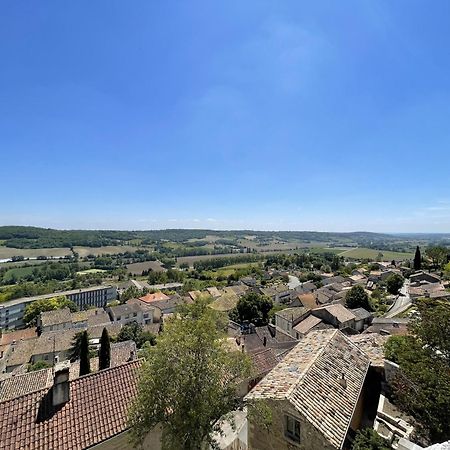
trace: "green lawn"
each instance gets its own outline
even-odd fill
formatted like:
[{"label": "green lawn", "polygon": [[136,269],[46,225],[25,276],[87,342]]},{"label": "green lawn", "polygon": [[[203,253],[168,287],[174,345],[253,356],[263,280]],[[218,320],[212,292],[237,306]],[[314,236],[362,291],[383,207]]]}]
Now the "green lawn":
[{"label": "green lawn", "polygon": [[17,281],[18,280],[32,273],[34,267],[24,267],[20,268],[13,268],[7,271],[4,276],[4,281],[8,282],[12,280],[14,276],[15,277]]},{"label": "green lawn", "polygon": [[414,257],[413,253],[407,253],[387,251],[365,248],[355,248],[351,249],[345,250],[338,254],[347,258],[356,259],[371,259],[375,260],[381,252],[383,256],[382,259],[387,261],[395,259],[410,259]]}]

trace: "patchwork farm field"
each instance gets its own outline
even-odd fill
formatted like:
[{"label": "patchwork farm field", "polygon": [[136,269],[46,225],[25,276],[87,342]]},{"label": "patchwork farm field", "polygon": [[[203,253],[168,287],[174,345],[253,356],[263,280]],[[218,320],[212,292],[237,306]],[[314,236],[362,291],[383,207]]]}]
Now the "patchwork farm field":
[{"label": "patchwork farm field", "polygon": [[141,275],[143,271],[146,271],[150,269],[153,271],[158,272],[166,271],[165,270],[161,265],[162,264],[158,261],[146,261],[144,262],[134,263],[126,265],[128,272],[132,273],[132,275]]},{"label": "patchwork farm field", "polygon": [[50,248],[28,249],[22,249],[0,246],[0,259],[6,259],[11,258],[15,256],[22,256],[25,258],[37,258],[38,256],[55,257],[60,257],[69,256],[73,254],[69,248]]},{"label": "patchwork farm field", "polygon": [[122,246],[114,246],[92,247],[74,247],[74,251],[78,253],[80,257],[85,257],[89,255],[99,256],[105,254],[114,254],[123,253],[127,251],[134,252],[141,247],[137,247],[128,245]]},{"label": "patchwork farm field", "polygon": [[227,258],[234,257],[238,258],[246,255],[242,253],[230,253],[228,254],[206,255],[198,255],[194,256],[178,257],[177,260],[177,266],[178,266],[183,263],[187,263],[188,264],[192,267],[195,261],[200,261],[214,259],[223,258]]},{"label": "patchwork farm field", "polygon": [[382,260],[390,260],[394,259],[399,260],[404,260],[413,258],[413,253],[395,252],[391,251],[387,251],[365,248],[354,248],[342,251],[339,255],[347,258],[360,259],[376,259],[381,252],[382,256]]}]

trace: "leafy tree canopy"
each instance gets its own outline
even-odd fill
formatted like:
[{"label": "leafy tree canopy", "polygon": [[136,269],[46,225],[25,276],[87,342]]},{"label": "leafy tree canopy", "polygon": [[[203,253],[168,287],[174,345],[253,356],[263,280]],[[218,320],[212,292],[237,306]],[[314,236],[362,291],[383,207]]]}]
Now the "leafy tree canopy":
[{"label": "leafy tree canopy", "polygon": [[427,442],[435,443],[450,439],[450,344],[448,338],[450,331],[450,304],[425,299],[418,302],[419,318],[412,322],[410,327],[411,335],[400,337],[391,337],[385,347],[385,353],[388,358],[399,364],[400,370],[392,382],[392,386],[396,403],[418,421],[418,434]]},{"label": "leafy tree canopy", "polygon": [[37,361],[36,363],[28,365],[27,372],[31,372],[40,370],[46,368],[50,368],[51,366],[48,362],[44,361]]},{"label": "leafy tree canopy", "polygon": [[393,295],[397,294],[403,285],[404,281],[404,278],[399,274],[391,274],[386,280],[386,287],[388,292]]},{"label": "leafy tree canopy", "polygon": [[151,346],[156,344],[156,336],[149,332],[144,331],[142,326],[136,322],[132,322],[123,326],[119,333],[117,337],[117,341],[120,342],[131,340],[133,340],[138,348],[141,348],[145,342],[150,342]]},{"label": "leafy tree canopy", "polygon": [[371,307],[369,302],[369,298],[362,285],[355,285],[347,292],[345,301],[348,308],[357,308],[361,307],[366,309],[370,311]]},{"label": "leafy tree canopy", "polygon": [[426,249],[426,253],[427,257],[431,259],[432,263],[432,265],[436,268],[443,266],[447,261],[447,256],[449,253],[449,249],[446,248],[441,246],[433,246],[435,247],[430,247]]},{"label": "leafy tree canopy", "polygon": [[392,448],[389,442],[383,438],[374,430],[370,428],[367,428],[363,430],[358,430],[351,450],[391,450]]},{"label": "leafy tree canopy", "polygon": [[246,355],[237,351],[229,351],[226,344],[226,336],[217,326],[217,312],[208,307],[208,301],[200,299],[193,304],[181,309],[179,313],[168,321],[162,334],[158,339],[158,344],[145,350],[145,360],[142,366],[137,398],[131,410],[129,420],[133,442],[140,445],[148,432],[158,424],[162,425],[162,449],[174,449],[195,450],[213,443],[213,432],[219,430],[218,422],[224,415],[243,406],[243,401],[238,394],[238,386],[250,373],[250,363]]},{"label": "leafy tree canopy", "polygon": [[238,302],[235,309],[230,314],[232,319],[239,323],[250,322],[257,326],[266,325],[269,320],[269,313],[273,306],[273,303],[271,299],[265,296],[252,292],[241,297]]}]

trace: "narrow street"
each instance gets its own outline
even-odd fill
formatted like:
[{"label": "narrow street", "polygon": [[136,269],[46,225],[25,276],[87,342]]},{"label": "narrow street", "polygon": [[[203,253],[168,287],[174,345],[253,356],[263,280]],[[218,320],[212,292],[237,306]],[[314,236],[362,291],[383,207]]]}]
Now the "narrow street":
[{"label": "narrow street", "polygon": [[409,308],[412,303],[409,293],[409,289],[410,283],[409,279],[405,279],[405,281],[402,287],[399,292],[400,293],[397,299],[391,308],[387,312],[384,317],[388,318],[392,318],[401,313]]}]

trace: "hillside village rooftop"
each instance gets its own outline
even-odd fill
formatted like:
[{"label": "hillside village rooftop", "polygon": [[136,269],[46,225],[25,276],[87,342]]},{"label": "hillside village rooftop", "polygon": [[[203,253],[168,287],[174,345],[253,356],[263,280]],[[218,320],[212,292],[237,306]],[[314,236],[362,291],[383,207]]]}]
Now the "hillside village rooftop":
[{"label": "hillside village rooftop", "polygon": [[336,448],[341,448],[346,437],[364,382],[370,361],[368,356],[338,330],[320,330],[311,332],[303,338],[265,378],[245,397],[249,400],[257,399],[286,400]]}]

